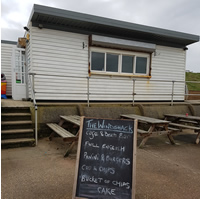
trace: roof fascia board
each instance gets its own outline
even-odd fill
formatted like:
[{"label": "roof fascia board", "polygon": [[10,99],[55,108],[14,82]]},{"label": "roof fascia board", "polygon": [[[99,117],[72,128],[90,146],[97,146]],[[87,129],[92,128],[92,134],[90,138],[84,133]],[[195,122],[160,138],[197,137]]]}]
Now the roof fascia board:
[{"label": "roof fascia board", "polygon": [[[89,35],[93,34],[96,35],[111,37],[122,39],[129,40],[133,40],[133,38],[125,37],[122,36],[120,37],[116,35],[114,36],[110,34],[105,34],[97,32],[84,30],[82,29],[77,29],[69,27],[58,26],[47,24],[43,24],[44,27],[43,28],[55,30],[62,31],[66,31],[74,33]],[[148,40],[148,42],[144,40],[140,40],[134,39],[134,41],[136,41],[148,43],[156,43],[158,45],[162,45],[172,47],[180,48],[184,48],[186,46],[184,45],[183,45],[175,43],[171,43],[163,41],[156,42],[152,40]],[[32,22],[32,26],[34,27],[38,27],[40,23]]]},{"label": "roof fascia board", "polygon": [[197,35],[190,34],[176,31],[169,30],[153,27],[142,25],[137,24],[128,22],[111,19],[92,15],[75,12],[61,9],[43,6],[35,4],[34,7],[34,12],[37,13],[50,15],[52,16],[65,18],[70,19],[79,20],[91,23],[93,23],[110,26],[111,27],[127,29],[136,31],[143,32],[160,35],[170,37],[175,37],[181,39],[186,39],[191,40],[195,42],[199,41],[200,37]]}]

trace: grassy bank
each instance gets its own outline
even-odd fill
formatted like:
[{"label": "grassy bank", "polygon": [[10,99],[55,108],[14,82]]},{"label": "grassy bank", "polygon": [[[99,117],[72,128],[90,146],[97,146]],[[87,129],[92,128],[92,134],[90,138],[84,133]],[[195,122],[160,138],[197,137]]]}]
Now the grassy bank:
[{"label": "grassy bank", "polygon": [[[186,72],[186,81],[200,81],[200,73],[198,73]],[[187,83],[188,89],[188,90],[195,91],[200,91],[200,83]]]}]

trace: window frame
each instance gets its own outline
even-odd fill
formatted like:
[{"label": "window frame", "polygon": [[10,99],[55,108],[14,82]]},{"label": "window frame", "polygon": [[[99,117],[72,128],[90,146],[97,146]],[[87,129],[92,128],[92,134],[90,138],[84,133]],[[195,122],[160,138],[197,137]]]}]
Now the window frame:
[{"label": "window frame", "polygon": [[[136,56],[134,62],[134,67],[135,65],[134,70],[134,74],[139,75],[145,75],[149,74],[149,71],[148,62],[150,66],[149,59],[149,57],[141,56]],[[137,57],[140,57],[147,58],[146,69],[146,73],[136,73],[136,63]]]},{"label": "window frame", "polygon": [[[151,53],[145,52],[147,53],[132,51],[121,50],[105,48],[95,47],[90,47],[89,54],[90,52],[90,58],[89,60],[91,64],[90,67],[91,74],[110,75],[125,76],[129,76],[148,77],[152,77],[148,74],[150,73],[151,59]],[[104,64],[104,70],[101,71],[95,70],[92,69],[92,61],[91,63],[92,57],[92,52],[94,52],[105,53]],[[107,54],[114,54],[118,55],[118,72],[116,72],[106,71],[106,68]],[[122,63],[123,55],[126,56],[133,56],[133,73],[128,73],[122,72]],[[143,57],[147,58],[146,73],[136,73],[136,58],[138,57]]]}]

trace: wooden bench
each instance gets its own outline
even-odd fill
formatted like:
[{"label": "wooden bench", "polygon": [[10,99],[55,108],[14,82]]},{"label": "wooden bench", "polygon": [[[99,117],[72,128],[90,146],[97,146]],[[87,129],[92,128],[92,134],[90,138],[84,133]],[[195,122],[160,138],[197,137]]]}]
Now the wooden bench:
[{"label": "wooden bench", "polygon": [[175,127],[173,126],[177,127],[182,130],[183,129],[188,129],[195,130],[193,131],[197,133],[197,135],[195,143],[198,144],[200,140],[200,127],[186,125],[177,123],[169,123],[169,126],[171,126]]},{"label": "wooden bench", "polygon": [[180,119],[179,122],[187,123],[190,124],[197,125],[198,123],[199,122],[188,120]]},{"label": "wooden bench", "polygon": [[[68,141],[70,142],[75,140],[76,136],[71,133],[57,124],[53,123],[47,123],[47,126],[50,128],[64,139],[62,140],[66,142]],[[52,140],[52,137],[49,137],[50,140]]]},{"label": "wooden bench", "polygon": [[73,148],[76,143],[78,139],[79,131],[75,135],[63,128],[62,127],[65,122],[68,122],[78,127],[80,127],[80,116],[76,115],[70,115],[68,116],[60,116],[60,119],[59,124],[51,123],[47,123],[47,126],[53,130],[51,131],[53,131],[49,137],[49,140],[52,140],[53,136],[54,138],[55,133],[62,137],[64,142],[72,142],[72,143],[65,154],[64,153],[64,157],[67,157]]},{"label": "wooden bench", "polygon": [[173,126],[178,127],[182,129],[191,129],[195,131],[196,133],[196,131],[200,131],[200,127],[190,126],[182,124],[174,123],[169,123],[169,126]]}]

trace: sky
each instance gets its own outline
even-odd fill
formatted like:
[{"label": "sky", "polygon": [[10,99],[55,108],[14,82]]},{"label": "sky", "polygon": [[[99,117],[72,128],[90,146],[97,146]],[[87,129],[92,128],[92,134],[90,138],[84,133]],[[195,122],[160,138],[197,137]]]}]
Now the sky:
[{"label": "sky", "polygon": [[[167,29],[196,35],[200,35],[200,0],[151,0],[87,0],[1,0],[1,39],[4,40],[17,41],[18,37],[24,37],[24,31],[23,27],[27,25],[28,21],[33,5],[33,4],[37,4],[79,12],[89,14],[110,18],[144,25]],[[200,72],[200,42],[188,46],[186,61],[186,69],[195,72]]]}]

